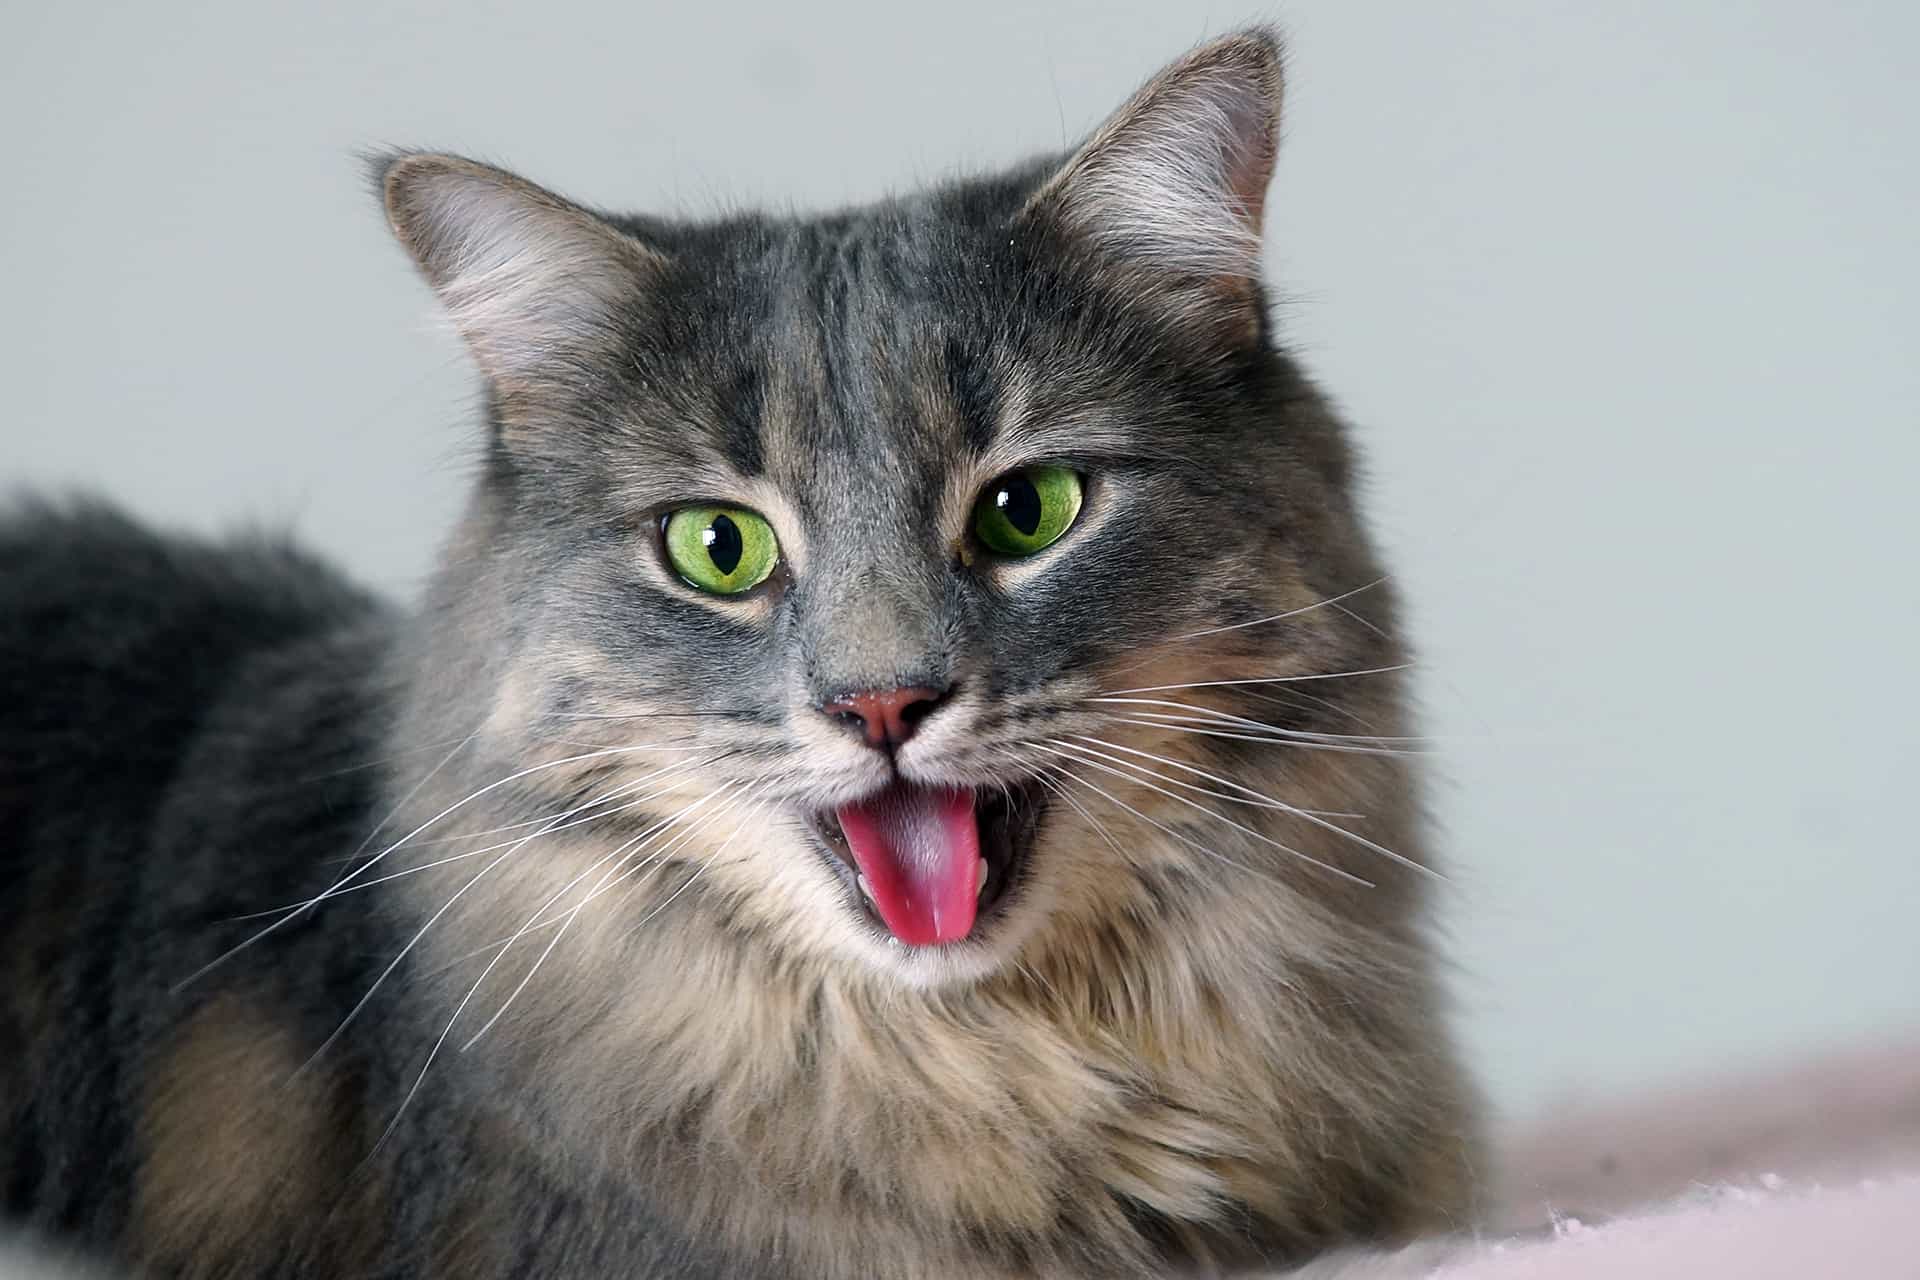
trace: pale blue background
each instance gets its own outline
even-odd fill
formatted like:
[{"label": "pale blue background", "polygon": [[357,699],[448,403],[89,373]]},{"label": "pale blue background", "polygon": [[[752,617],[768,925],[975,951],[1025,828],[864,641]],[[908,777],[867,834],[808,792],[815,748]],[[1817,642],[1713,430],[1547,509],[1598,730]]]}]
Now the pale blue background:
[{"label": "pale blue background", "polygon": [[[1396,559],[1427,660],[1424,695],[1440,748],[1434,797],[1455,862],[1463,1028],[1496,1096],[1509,1110],[1920,1024],[1920,861],[1912,828],[1920,619],[1913,484],[1920,461],[1920,141],[1912,51],[1920,45],[1920,6],[1892,4],[1321,3],[1281,8],[1293,45],[1290,115],[1269,240],[1287,335],[1349,407],[1372,460],[1371,506]],[[470,444],[468,368],[376,216],[349,152],[383,142],[462,148],[597,203],[696,212],[757,200],[830,205],[1062,143],[1178,50],[1259,11],[1114,0],[1074,5],[636,4],[24,4],[9,0],[0,43],[0,445],[0,482],[82,483],[185,526],[282,521],[388,588],[412,590],[454,506]]]}]

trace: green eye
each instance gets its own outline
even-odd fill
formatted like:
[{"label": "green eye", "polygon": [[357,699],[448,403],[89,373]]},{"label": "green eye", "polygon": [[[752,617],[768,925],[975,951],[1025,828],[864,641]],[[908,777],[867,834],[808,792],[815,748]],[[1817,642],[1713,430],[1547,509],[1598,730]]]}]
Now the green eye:
[{"label": "green eye", "polygon": [[1082,505],[1083,487],[1079,474],[1058,466],[1034,466],[1002,476],[987,487],[974,506],[973,525],[976,536],[990,551],[1007,556],[1025,556],[1038,552],[1058,540],[1073,523]]},{"label": "green eye", "polygon": [[727,507],[692,507],[673,512],[665,521],[664,538],[669,562],[682,578],[699,589],[719,595],[737,595],[762,583],[778,564],[778,544],[768,521],[749,510]]}]

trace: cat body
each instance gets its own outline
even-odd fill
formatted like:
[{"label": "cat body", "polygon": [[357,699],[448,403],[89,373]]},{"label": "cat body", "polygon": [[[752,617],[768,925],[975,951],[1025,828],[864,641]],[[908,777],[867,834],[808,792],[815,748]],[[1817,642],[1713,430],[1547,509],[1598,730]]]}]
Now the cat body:
[{"label": "cat body", "polygon": [[1348,449],[1327,403],[1274,343],[1257,275],[1258,229],[1276,130],[1278,49],[1257,31],[1207,45],[1165,71],[1074,155],[832,216],[687,225],[593,213],[489,167],[431,154],[389,157],[378,172],[389,216],[473,352],[488,389],[488,441],[472,497],[421,609],[396,611],[287,548],[161,539],[99,509],[32,508],[0,528],[0,872],[6,1032],[0,1166],[6,1213],[166,1276],[1154,1276],[1291,1264],[1327,1248],[1467,1225],[1475,1144],[1471,1100],[1448,1044],[1425,915],[1429,892],[1391,602],[1353,507]]}]

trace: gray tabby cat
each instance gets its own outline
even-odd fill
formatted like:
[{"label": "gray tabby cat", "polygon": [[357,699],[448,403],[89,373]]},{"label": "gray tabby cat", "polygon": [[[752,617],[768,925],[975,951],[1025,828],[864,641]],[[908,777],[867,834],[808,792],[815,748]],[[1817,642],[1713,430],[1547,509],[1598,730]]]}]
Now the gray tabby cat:
[{"label": "gray tabby cat", "polygon": [[1424,908],[1432,878],[1404,742],[1403,647],[1354,499],[1349,451],[1332,411],[1276,341],[1258,276],[1262,216],[1276,142],[1281,60],[1271,34],[1253,30],[1206,45],[1159,74],[1073,154],[833,215],[690,224],[592,212],[501,171],[445,155],[396,154],[377,166],[390,223],[446,306],[485,378],[487,443],[472,496],[422,608],[396,612],[287,547],[159,539],[98,508],[28,508],[0,527],[0,1038],[0,1182],[10,1218],[163,1276],[1113,1277],[1233,1271],[1461,1225],[1470,1203],[1473,1111],[1443,1025]]}]

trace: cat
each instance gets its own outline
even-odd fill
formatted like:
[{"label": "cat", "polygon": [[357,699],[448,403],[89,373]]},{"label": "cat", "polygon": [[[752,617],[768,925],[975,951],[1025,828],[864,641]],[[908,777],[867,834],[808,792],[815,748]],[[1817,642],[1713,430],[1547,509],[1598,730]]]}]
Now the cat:
[{"label": "cat", "polygon": [[8,1220],[154,1276],[1136,1277],[1244,1271],[1469,1225],[1478,1157],[1475,1102],[1447,1031],[1397,620],[1359,512],[1343,426],[1275,333],[1259,261],[1282,85],[1278,40],[1257,28],[1209,42],[1166,67],[1070,154],[824,216],[675,221],[595,212],[498,169],[444,154],[389,153],[373,165],[386,216],[473,355],[485,391],[484,442],[470,499],[419,608],[389,605],[280,539],[163,537],[93,503],[21,503],[0,527],[0,1034],[0,1177]]}]

